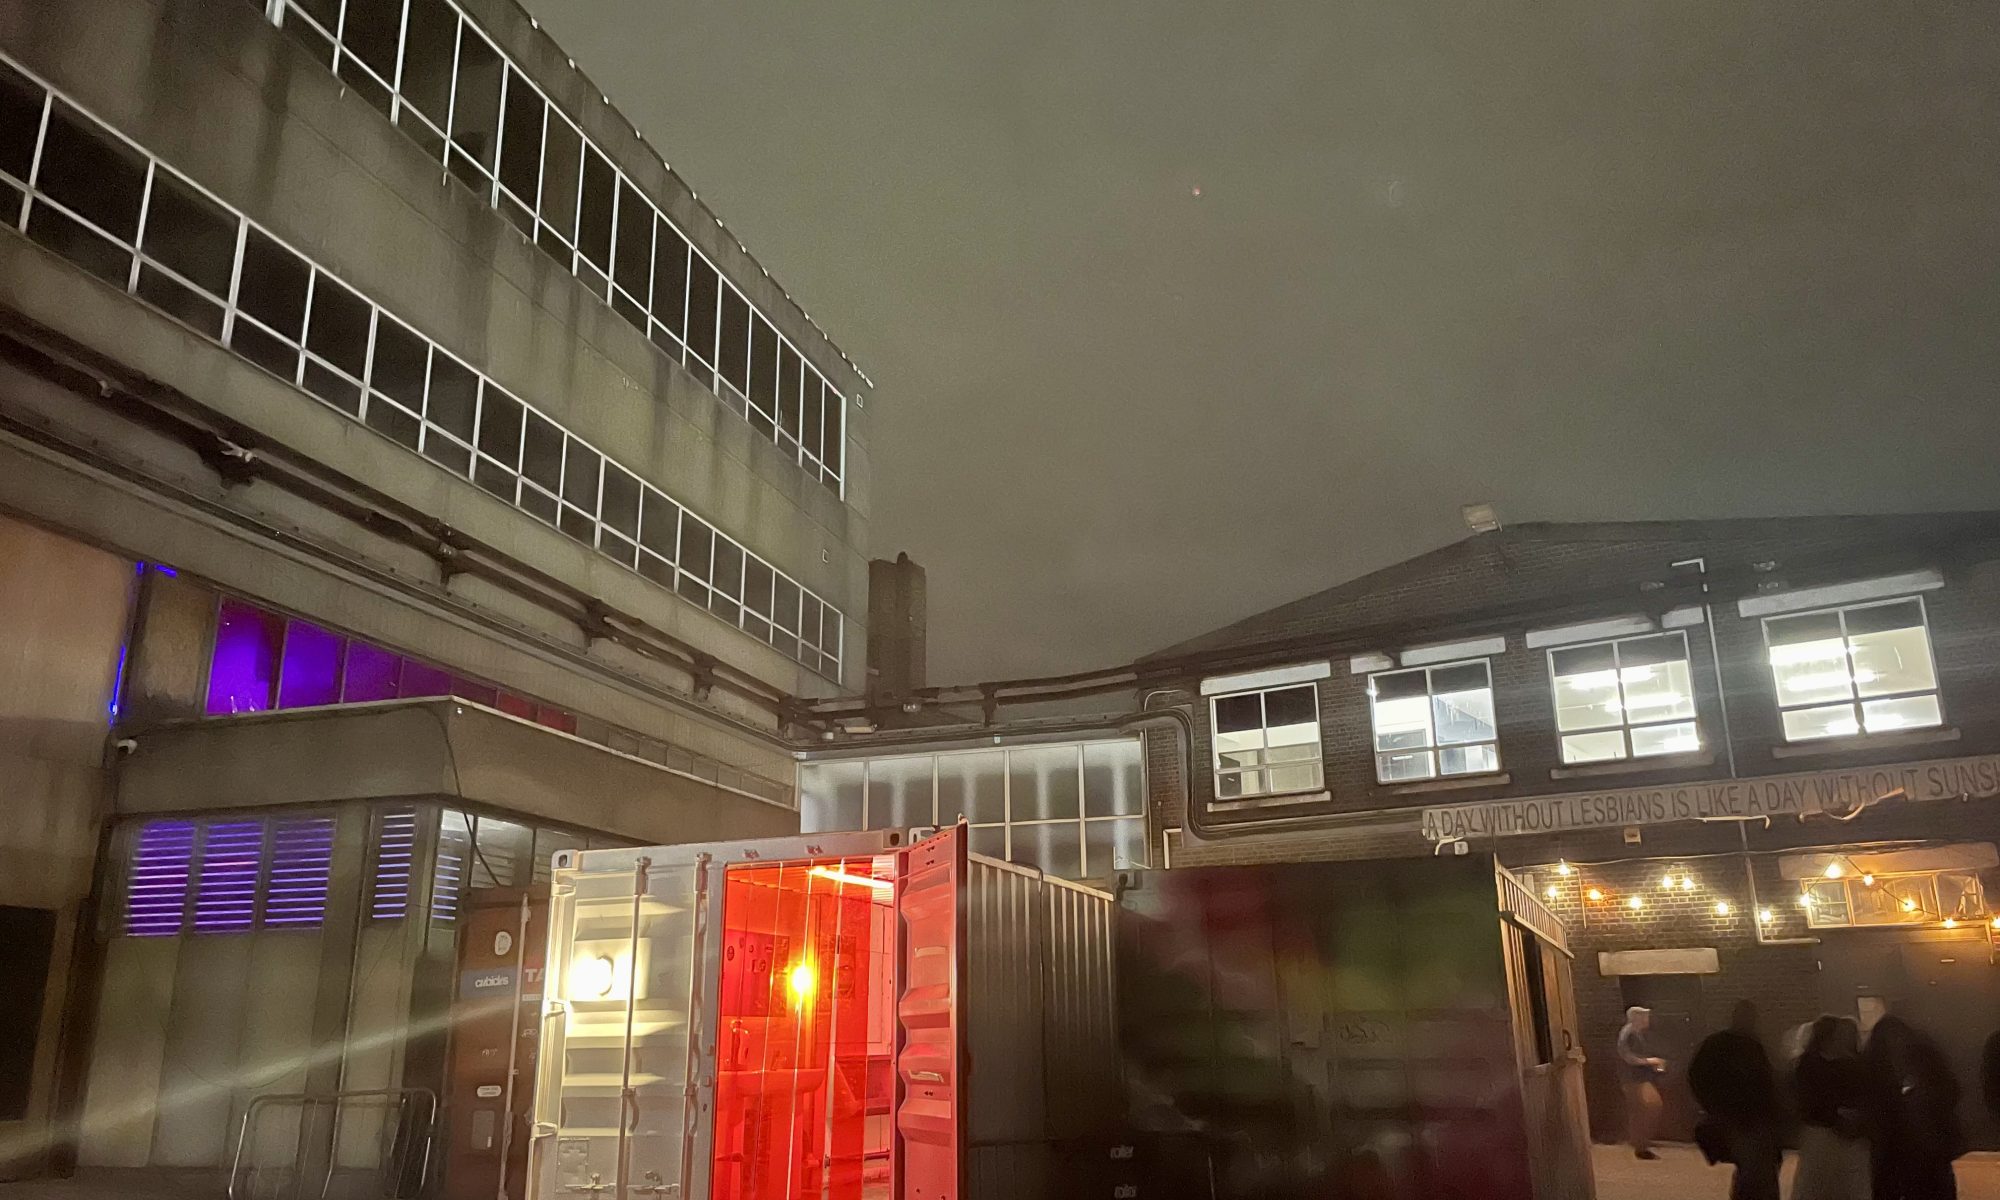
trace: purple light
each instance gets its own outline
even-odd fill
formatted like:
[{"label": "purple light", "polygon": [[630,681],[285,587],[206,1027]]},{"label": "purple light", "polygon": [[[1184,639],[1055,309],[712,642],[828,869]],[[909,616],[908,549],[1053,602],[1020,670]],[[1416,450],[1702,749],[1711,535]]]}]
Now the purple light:
[{"label": "purple light", "polygon": [[382,812],[379,820],[374,870],[371,882],[370,916],[378,920],[399,919],[407,914],[410,896],[416,825],[415,814],[408,810]]},{"label": "purple light", "polygon": [[271,863],[262,921],[269,928],[302,928],[319,926],[324,920],[330,876],[335,823],[331,817],[286,818],[274,824]]},{"label": "purple light", "polygon": [[263,859],[265,831],[261,822],[217,822],[206,827],[196,894],[194,929],[198,933],[240,932],[254,925],[260,867]]},{"label": "purple light", "polygon": [[206,708],[210,715],[265,711],[272,707],[283,628],[283,620],[239,600],[225,599],[219,611]]},{"label": "purple light", "polygon": [[162,565],[155,564],[153,568],[158,573],[170,578],[178,578],[179,573],[176,569]]},{"label": "purple light", "polygon": [[405,659],[398,691],[399,696],[406,698],[444,697],[452,693],[452,676],[441,668],[412,659]]},{"label": "purple light", "polygon": [[373,645],[356,640],[349,645],[345,667],[343,702],[358,703],[395,699],[402,660],[401,656]]},{"label": "purple light", "polygon": [[125,933],[134,936],[174,936],[182,931],[195,838],[195,825],[187,821],[158,821],[142,826],[131,860],[125,903]]},{"label": "purple light", "polygon": [[278,703],[280,709],[334,704],[340,700],[340,669],[345,639],[311,623],[294,620],[287,625]]}]

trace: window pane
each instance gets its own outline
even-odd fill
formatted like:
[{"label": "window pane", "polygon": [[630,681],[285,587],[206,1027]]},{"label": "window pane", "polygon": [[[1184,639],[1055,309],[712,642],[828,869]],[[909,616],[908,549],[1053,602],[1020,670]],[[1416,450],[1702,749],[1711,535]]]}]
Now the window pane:
[{"label": "window pane", "polygon": [[799,773],[799,781],[802,827],[805,832],[860,830],[862,826],[863,776],[864,764],[857,762],[802,764]]},{"label": "window pane", "polygon": [[803,419],[800,394],[800,359],[789,344],[780,343],[776,371],[776,414],[780,428],[796,439],[803,438],[802,423]]},{"label": "window pane", "polygon": [[1318,791],[1322,784],[1321,767],[1318,762],[1308,764],[1284,766],[1272,766],[1266,773],[1271,794],[1283,794]]},{"label": "window pane", "polygon": [[340,668],[345,639],[313,624],[296,620],[289,623],[285,637],[278,705],[283,708],[336,704],[340,696]]},{"label": "window pane", "polygon": [[540,216],[567,244],[574,242],[582,145],[579,131],[551,111],[548,115],[541,189]]},{"label": "window pane", "polygon": [[775,418],[779,412],[777,400],[778,339],[776,333],[761,315],[752,313],[751,318],[751,342],[749,362],[749,398],[762,412]]},{"label": "window pane", "polygon": [[526,478],[553,492],[560,487],[564,435],[558,428],[536,413],[528,412],[524,439],[522,471]]},{"label": "window pane", "polygon": [[1493,696],[1483,664],[1476,668],[1461,668],[1433,672],[1434,702],[1433,706],[1437,742],[1441,745],[1492,740],[1495,736]]},{"label": "window pane", "polygon": [[428,371],[430,343],[385,314],[376,324],[374,353],[369,382],[373,389],[391,397],[411,412],[421,414],[424,410],[424,392]]},{"label": "window pane", "polygon": [[800,416],[797,426],[798,435],[805,450],[824,463],[823,430],[823,402],[821,398],[823,386],[815,372],[805,368],[801,375]]},{"label": "window pane", "polygon": [[1085,824],[1086,860],[1083,868],[1089,877],[1100,877],[1112,872],[1145,867],[1149,860],[1143,819],[1124,819],[1112,821],[1092,821]]},{"label": "window pane", "polygon": [[1616,725],[1622,720],[1615,652],[1610,644],[1555,650],[1550,656],[1558,730],[1584,730]]},{"label": "window pane", "polygon": [[1008,761],[1010,819],[1015,822],[1052,818],[1072,818],[1080,813],[1080,789],[1078,777],[1078,748],[1074,745],[1048,747],[1026,747],[1007,751]]},{"label": "window pane", "polygon": [[771,605],[773,573],[770,567],[757,558],[746,558],[744,600],[745,608],[768,619]]},{"label": "window pane", "polygon": [[718,346],[716,367],[723,377],[740,393],[748,394],[747,372],[749,349],[749,307],[734,288],[725,284],[720,290]]},{"label": "window pane", "polygon": [[729,539],[718,536],[714,542],[714,554],[711,581],[719,593],[733,599],[740,600],[744,558],[743,551]]},{"label": "window pane", "polygon": [[1074,820],[1046,824],[1014,825],[1011,831],[1011,860],[1020,864],[1037,867],[1049,875],[1073,879],[1081,877],[1081,836],[1078,824]]},{"label": "window pane", "polygon": [[483,390],[478,443],[480,450],[511,470],[519,469],[522,411],[520,403],[489,384]]},{"label": "window pane", "polygon": [[688,246],[663,218],[656,218],[651,314],[678,338],[685,334]]},{"label": "window pane", "polygon": [[1398,782],[1431,778],[1436,771],[1431,751],[1385,753],[1377,754],[1377,775],[1382,782]]},{"label": "window pane", "polygon": [[1689,721],[1680,723],[1634,728],[1630,734],[1633,756],[1638,757],[1695,752],[1702,748],[1696,723]]},{"label": "window pane", "polygon": [[1961,920],[1977,920],[1985,916],[1985,906],[1978,876],[1972,873],[1945,871],[1937,874],[1935,881],[1938,902],[1937,915],[1941,917],[1951,917]]},{"label": "window pane", "polygon": [[629,183],[620,181],[618,203],[615,281],[643,306],[649,304],[654,213],[652,207]]},{"label": "window pane", "polygon": [[1828,737],[1851,736],[1860,733],[1860,727],[1854,707],[1851,703],[1786,711],[1781,716],[1786,739],[1794,741]]},{"label": "window pane", "polygon": [[1861,631],[1858,612],[1850,621],[1851,660],[1856,688],[1861,697],[1933,690],[1937,687],[1927,632],[1922,624]]},{"label": "window pane", "polygon": [[937,761],[938,785],[938,821],[941,826],[955,823],[962,817],[972,823],[1001,821],[1005,818],[1004,801],[1005,753],[997,752],[940,755]]},{"label": "window pane", "polygon": [[1942,723],[1941,711],[1936,694],[1864,701],[1861,706],[1863,726],[1867,733],[1879,733],[1905,729],[1934,727]]},{"label": "window pane", "polygon": [[1421,695],[1386,698],[1378,694],[1373,703],[1373,723],[1376,749],[1385,751],[1417,748],[1431,745],[1431,705],[1428,695]]},{"label": "window pane", "polygon": [[798,627],[800,593],[796,584],[783,575],[774,575],[772,617],[775,624],[781,628],[796,632]]},{"label": "window pane", "polygon": [[[157,267],[142,267],[136,294],[142,299],[212,338],[220,340],[224,328],[221,304],[163,275]],[[359,412],[350,385],[347,389],[350,394],[345,405],[352,412]],[[0,189],[0,204],[5,204],[4,189]],[[308,386],[313,386],[309,377]]]},{"label": "window pane", "polygon": [[717,322],[717,300],[718,279],[713,267],[698,255],[692,255],[689,264],[686,343],[691,351],[712,367],[715,362],[715,333]]},{"label": "window pane", "polygon": [[342,698],[345,703],[371,702],[392,699],[397,695],[399,676],[402,663],[401,656],[367,643],[356,641],[349,644],[346,657]]},{"label": "window pane", "polygon": [[831,471],[839,472],[843,464],[844,413],[842,397],[834,388],[828,387],[823,390],[822,399],[823,418],[821,432],[819,454],[820,460]]},{"label": "window pane", "polygon": [[1440,774],[1445,775],[1473,774],[1493,772],[1499,769],[1497,750],[1494,745],[1442,746],[1438,752]]},{"label": "window pane", "polygon": [[149,203],[143,247],[148,255],[219,298],[227,298],[234,265],[238,220],[165,170],[158,170]]},{"label": "window pane", "polygon": [[424,698],[450,696],[453,682],[451,675],[440,667],[407,658],[403,664],[398,687],[398,696],[405,698]]},{"label": "window pane", "polygon": [[307,288],[311,270],[303,261],[253,228],[247,232],[238,293],[238,307],[289,340],[297,341],[304,323]]},{"label": "window pane", "polygon": [[138,154],[59,101],[49,115],[37,184],[41,191],[112,236],[129,244],[137,240],[139,214],[145,183],[146,163]]},{"label": "window pane", "polygon": [[0,170],[23,182],[27,180],[39,134],[45,94],[41,88],[20,75],[5,63],[0,63]]},{"label": "window pane", "polygon": [[991,858],[1004,860],[1006,856],[1006,826],[994,826],[972,826],[969,832],[968,852]]},{"label": "window pane", "polygon": [[1084,746],[1084,791],[1086,816],[1095,816],[1143,814],[1145,803],[1142,760],[1143,748],[1139,742],[1090,743]]},{"label": "window pane", "polygon": [[530,84],[516,72],[509,69],[505,105],[505,124],[501,149],[500,178],[502,184],[516,197],[533,205],[538,195],[543,127],[546,104]]},{"label": "window pane", "polygon": [[1801,894],[1807,904],[1810,923],[1814,925],[1846,925],[1851,923],[1848,890],[1844,880],[1817,880],[1807,884]]},{"label": "window pane", "polygon": [[909,758],[876,759],[868,764],[868,794],[867,827],[874,830],[934,825],[932,775],[932,759],[929,755]]},{"label": "window pane", "polygon": [[[451,142],[454,148],[489,174],[493,169],[498,130],[501,83],[504,69],[495,49],[468,26],[461,40],[456,82],[456,97],[452,117]],[[454,170],[470,183],[474,181],[454,160]]]},{"label": "window pane", "polygon": [[432,355],[428,404],[426,415],[431,422],[467,443],[472,442],[479,381],[471,370],[442,352],[437,352]]},{"label": "window pane", "polygon": [[1317,718],[1315,687],[1311,684],[1266,692],[1264,698],[1267,741],[1270,745],[1319,744],[1320,734]]},{"label": "window pane", "polygon": [[1623,684],[1625,719],[1634,724],[1695,716],[1690,670],[1685,659],[1672,659],[1655,663],[1621,666],[1619,674]]},{"label": "window pane", "polygon": [[272,708],[284,628],[284,619],[239,600],[225,599],[220,604],[211,663],[206,710],[210,715],[266,711]]},{"label": "window pane", "polygon": [[583,178],[579,212],[577,246],[584,256],[601,270],[609,271],[613,226],[613,211],[616,178],[610,165],[595,148],[585,145],[583,157]]},{"label": "window pane", "polygon": [[689,573],[699,580],[707,583],[710,574],[713,542],[713,532],[704,523],[687,516],[682,522],[681,537],[681,558],[679,565],[684,573]]},{"label": "window pane", "polygon": [[306,344],[316,355],[359,380],[365,372],[372,317],[372,307],[358,295],[323,273],[314,278],[312,303]]},{"label": "window pane", "polygon": [[442,129],[446,123],[459,19],[443,0],[410,0],[400,91],[405,102],[413,105],[435,126]]},{"label": "window pane", "polygon": [[1600,732],[1564,735],[1561,739],[1562,758],[1565,763],[1585,763],[1616,760],[1626,756],[1625,734],[1616,729]]},{"label": "window pane", "polygon": [[1216,733],[1230,733],[1261,730],[1263,722],[1261,692],[1221,697],[1215,700],[1213,706]]},{"label": "window pane", "polygon": [[1852,693],[1846,649],[1837,614],[1824,613],[1771,619],[1766,624],[1770,660],[1781,707],[1849,697]]},{"label": "window pane", "polygon": [[643,518],[641,542],[649,550],[670,562],[677,560],[680,511],[677,505],[655,489],[647,488],[643,500]]},{"label": "window pane", "polygon": [[342,43],[347,50],[354,54],[385,82],[395,80],[399,44],[401,39],[404,6],[401,0],[346,0],[346,17],[341,29]]},{"label": "window pane", "polygon": [[[122,290],[128,283],[131,265],[131,253],[99,233],[49,205],[35,205],[27,232],[37,242],[79,267]],[[288,369],[279,372],[288,376],[292,373]]]},{"label": "window pane", "polygon": [[604,492],[601,519],[612,528],[629,538],[635,538],[638,532],[640,497],[640,484],[634,476],[613,464],[607,463],[604,472]]}]

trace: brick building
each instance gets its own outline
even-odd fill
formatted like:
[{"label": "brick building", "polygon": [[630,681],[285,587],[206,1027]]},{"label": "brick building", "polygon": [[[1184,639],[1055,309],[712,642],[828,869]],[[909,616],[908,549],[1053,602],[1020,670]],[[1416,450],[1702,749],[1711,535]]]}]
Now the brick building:
[{"label": "brick building", "polygon": [[[1170,648],[1113,673],[926,691],[927,711],[984,708],[984,723],[919,731],[884,729],[813,756],[827,761],[919,740],[959,748],[1062,738],[1125,737],[1144,754],[1146,835],[1129,856],[1063,857],[1054,869],[1098,875],[1132,865],[1169,866],[1494,850],[1564,918],[1575,950],[1594,1129],[1606,1136],[1618,1128],[1611,1042],[1628,1004],[1653,1006],[1661,1052],[1676,1062],[1745,995],[1759,1002],[1772,1035],[1828,1010],[1870,1021],[1895,1008],[1941,1036],[1970,1082],[1977,1045],[2000,1021],[1994,942],[2000,898],[2000,513],[1521,526],[1486,532]],[[1055,704],[1064,698],[1098,716],[996,720],[1013,703]],[[1678,1073],[1669,1076],[1669,1129],[1685,1136],[1692,1112]],[[802,775],[807,827],[834,822]],[[1996,1132],[1968,1107],[1983,1142]]]}]

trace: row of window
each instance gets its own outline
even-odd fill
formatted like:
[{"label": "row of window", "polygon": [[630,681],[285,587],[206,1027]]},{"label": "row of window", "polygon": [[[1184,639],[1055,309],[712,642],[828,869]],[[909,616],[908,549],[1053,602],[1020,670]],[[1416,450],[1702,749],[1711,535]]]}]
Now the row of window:
[{"label": "row of window", "polygon": [[843,614],[687,509],[288,248],[102,124],[0,61],[0,224],[18,226],[33,240],[171,315],[349,416],[825,675],[840,678]]},{"label": "row of window", "polygon": [[814,477],[839,494],[843,487],[844,398],[631,181],[449,0],[290,0],[279,12],[280,26],[551,258],[573,273],[667,355],[684,366]]},{"label": "row of window", "polygon": [[[333,866],[335,817],[319,814],[154,820],[126,830],[122,911],[117,929],[128,936],[149,937],[317,929],[325,923]],[[548,881],[552,856],[559,851],[625,845],[620,841],[451,810],[381,809],[372,814],[363,911],[373,921],[394,921],[418,912],[439,926],[457,923],[468,891],[523,887]],[[416,855],[422,822],[436,822],[437,837],[427,905]]]},{"label": "row of window", "polygon": [[1143,753],[1138,740],[1122,740],[805,763],[798,769],[802,828],[806,832],[942,827],[966,820],[972,852],[1036,867],[1050,875],[1074,879],[1097,877],[1148,864]]},{"label": "row of window", "polygon": [[778,803],[791,804],[789,787],[692,755],[651,738],[596,722],[580,723],[574,713],[357,638],[348,637],[308,621],[287,617],[234,597],[222,597],[217,606],[206,694],[205,712],[218,715],[414,698],[454,696],[619,750]]},{"label": "row of window", "polygon": [[[1763,627],[1784,737],[1795,742],[1939,726],[1943,719],[1923,601],[1912,597],[1764,618]],[[1559,751],[1564,764],[1588,764],[1695,752],[1702,749],[1686,633],[1677,630],[1553,647],[1547,653]],[[1376,777],[1383,784],[1497,773],[1501,768],[1490,660],[1479,659],[1373,672],[1367,680]],[[1317,689],[1310,681],[1211,696],[1214,796],[1223,804],[1322,791],[1324,779]]]}]

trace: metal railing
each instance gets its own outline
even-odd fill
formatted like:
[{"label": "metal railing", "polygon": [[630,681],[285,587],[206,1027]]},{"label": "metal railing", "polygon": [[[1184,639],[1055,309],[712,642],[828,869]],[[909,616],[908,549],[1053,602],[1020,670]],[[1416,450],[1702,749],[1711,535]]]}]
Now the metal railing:
[{"label": "metal railing", "polygon": [[[439,1105],[437,1094],[429,1088],[387,1088],[324,1093],[265,1094],[254,1097],[244,1111],[228,1178],[227,1200],[326,1200],[335,1195],[336,1176],[342,1180],[338,1195],[343,1200],[396,1200],[417,1195],[428,1178]],[[356,1108],[378,1108],[367,1117],[380,1122],[378,1154],[372,1164],[343,1166],[343,1122],[358,1116]],[[283,1162],[261,1162],[254,1144],[262,1142],[260,1121],[271,1113],[296,1109],[297,1128],[289,1133],[289,1157]],[[288,1134],[274,1134],[283,1143]]]}]

